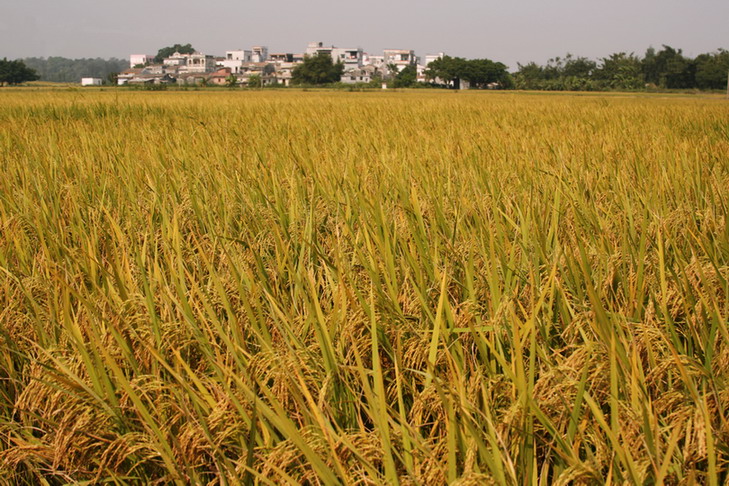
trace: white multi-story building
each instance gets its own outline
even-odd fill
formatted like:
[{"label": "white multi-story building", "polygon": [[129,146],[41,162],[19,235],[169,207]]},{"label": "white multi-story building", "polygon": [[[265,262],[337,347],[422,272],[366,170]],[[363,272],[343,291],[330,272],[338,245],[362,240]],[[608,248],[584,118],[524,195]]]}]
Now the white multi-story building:
[{"label": "white multi-story building", "polygon": [[311,57],[322,53],[327,54],[331,57],[333,62],[340,62],[344,64],[345,70],[361,68],[364,64],[364,54],[362,48],[340,48],[333,46],[326,46],[321,42],[310,42],[306,48],[305,55]]},{"label": "white multi-story building", "polygon": [[360,68],[346,69],[341,78],[341,82],[346,84],[365,83],[369,83],[374,79],[382,75],[378,68],[377,68],[372,65],[366,65]]},{"label": "white multi-story building", "polygon": [[221,67],[230,69],[232,74],[238,74],[241,72],[241,68],[244,63],[252,62],[252,50],[235,50],[233,51],[226,51],[225,58],[217,62],[218,67]]},{"label": "white multi-story building", "polygon": [[310,57],[318,55],[320,53],[325,53],[331,56],[334,46],[324,46],[322,42],[310,42],[306,48],[305,55]]},{"label": "white multi-story building", "polygon": [[229,60],[245,62],[252,62],[252,50],[234,50],[232,51],[226,51],[225,60]]},{"label": "white multi-story building", "polygon": [[413,66],[417,64],[417,59],[413,50],[387,49],[383,52],[384,62],[385,66],[395,65],[399,73],[407,66]]},{"label": "white multi-story building", "polygon": [[275,70],[273,74],[277,83],[286,86],[290,86],[293,71],[297,63],[294,61],[296,56],[292,53],[270,53],[268,59],[268,64]]},{"label": "white multi-story building", "polygon": [[179,67],[186,66],[189,54],[182,54],[178,52],[174,52],[170,57],[163,59],[163,65],[170,67]]},{"label": "white multi-story building", "polygon": [[275,64],[286,63],[294,63],[294,54],[290,53],[270,53],[268,57],[268,61]]},{"label": "white multi-story building", "polygon": [[184,66],[180,67],[179,72],[182,73],[209,73],[215,71],[216,63],[214,56],[202,54],[197,52],[186,56],[186,62]]},{"label": "white multi-story building", "polygon": [[331,51],[332,60],[335,62],[340,62],[344,64],[345,70],[352,69],[356,69],[360,68],[364,65],[363,60],[364,56],[362,48],[333,48]]},{"label": "white multi-story building", "polygon": [[141,65],[143,66],[152,63],[154,59],[155,55],[141,54],[131,54],[130,57],[130,68],[135,68],[133,67]]},{"label": "white multi-story building", "polygon": [[379,69],[381,69],[384,65],[384,56],[376,56],[372,55],[364,54],[364,64],[367,65],[371,65]]},{"label": "white multi-story building", "polygon": [[267,61],[268,57],[268,48],[265,46],[252,46],[252,55],[251,62],[259,63]]}]

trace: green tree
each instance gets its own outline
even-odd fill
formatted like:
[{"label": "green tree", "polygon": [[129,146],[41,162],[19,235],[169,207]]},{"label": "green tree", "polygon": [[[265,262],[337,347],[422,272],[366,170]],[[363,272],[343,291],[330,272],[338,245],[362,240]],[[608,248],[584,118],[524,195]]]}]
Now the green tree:
[{"label": "green tree", "polygon": [[642,69],[646,82],[655,84],[665,88],[691,88],[695,87],[695,79],[696,65],[692,60],[683,56],[681,49],[675,49],[664,44],[662,50],[656,53],[652,47],[647,50],[642,63]]},{"label": "green tree", "polygon": [[117,72],[112,72],[107,75],[105,80],[106,84],[111,85],[117,85],[119,73]]},{"label": "green tree", "polygon": [[444,56],[433,61],[429,64],[425,74],[427,79],[435,81],[440,79],[443,83],[456,86],[466,73],[466,60],[458,57]]},{"label": "green tree", "polygon": [[589,79],[593,74],[597,68],[597,64],[596,62],[584,57],[574,57],[568,53],[565,58],[562,72],[562,76],[569,77],[574,77],[584,79]]},{"label": "green tree", "polygon": [[82,77],[96,77],[104,79],[111,73],[120,72],[129,68],[129,61],[125,59],[111,58],[112,59],[92,58],[72,59],[60,57],[56,57],[40,58],[35,57],[23,59],[23,62],[29,67],[35,70],[43,81],[60,82],[79,82]]},{"label": "green tree", "polygon": [[459,85],[461,80],[468,81],[473,87],[482,88],[489,86],[493,83],[497,83],[500,87],[505,88],[512,86],[512,81],[504,64],[486,59],[476,59],[468,60],[457,57],[444,56],[434,61],[429,64],[425,74],[427,79],[434,80],[439,79],[451,86],[455,87]]},{"label": "green tree", "polygon": [[624,51],[619,53],[615,53],[608,57],[601,60],[600,68],[595,71],[595,78],[600,81],[601,86],[614,89],[627,89],[629,90],[642,88],[645,84],[640,59],[633,54],[626,54]]},{"label": "green tree", "polygon": [[259,74],[254,74],[249,77],[248,82],[248,87],[253,88],[261,88],[262,86],[262,78]]},{"label": "green tree", "polygon": [[518,71],[513,75],[516,89],[540,89],[539,86],[544,78],[543,67],[534,62],[530,62],[524,65],[517,63]]},{"label": "green tree", "polygon": [[659,63],[656,57],[656,53],[655,48],[649,47],[646,51],[641,62],[641,69],[646,82],[657,85],[660,79],[660,68]]},{"label": "green tree", "polygon": [[543,73],[544,79],[551,80],[556,80],[564,76],[564,63],[561,57],[557,56],[557,57],[549,59],[546,64],[543,68]]},{"label": "green tree", "polygon": [[484,88],[489,86],[495,84],[503,88],[511,87],[512,83],[506,67],[503,63],[495,62],[488,59],[473,59],[465,62],[463,66],[464,70],[461,77],[470,83],[473,88]]},{"label": "green tree", "polygon": [[231,74],[227,76],[225,82],[227,87],[231,88],[235,88],[237,84],[238,79],[235,75]]},{"label": "green tree", "polygon": [[193,54],[195,50],[190,43],[183,45],[179,44],[175,44],[172,46],[165,47],[160,49],[154,59],[154,63],[162,63],[165,58],[169,57],[176,52],[178,52],[181,54]]},{"label": "green tree", "polygon": [[696,69],[695,76],[696,86],[701,89],[724,89],[727,84],[727,78],[729,71],[729,51],[722,49],[715,53],[708,53],[699,55],[695,60]]},{"label": "green tree", "polygon": [[0,61],[0,86],[9,85],[15,85],[30,81],[34,81],[40,79],[36,71],[26,66],[24,62],[20,60],[9,61],[5,58]]},{"label": "green tree", "polygon": [[292,72],[292,84],[312,84],[319,85],[337,82],[340,80],[344,70],[344,65],[340,62],[334,63],[330,55],[324,52],[320,52],[313,56],[306,56],[303,62],[295,67]]},{"label": "green tree", "polygon": [[412,65],[408,65],[400,71],[395,70],[394,72],[397,72],[391,85],[395,88],[405,88],[410,87],[416,84],[417,80],[417,71],[416,67]]}]

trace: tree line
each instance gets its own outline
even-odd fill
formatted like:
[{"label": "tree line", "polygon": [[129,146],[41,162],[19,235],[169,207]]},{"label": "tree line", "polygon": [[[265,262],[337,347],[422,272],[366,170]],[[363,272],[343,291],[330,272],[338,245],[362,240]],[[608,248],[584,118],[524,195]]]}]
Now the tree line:
[{"label": "tree line", "polygon": [[33,70],[27,67],[23,62],[18,60],[9,61],[5,58],[0,61],[0,86],[9,85],[15,85],[29,81],[33,81],[39,78],[38,74]]},{"label": "tree line", "polygon": [[644,56],[640,57],[632,53],[619,52],[596,61],[583,57],[576,57],[569,54],[551,59],[544,66],[533,62],[524,65],[518,64],[518,71],[512,75],[516,89],[542,90],[636,90],[651,87],[666,89],[687,89],[716,90],[726,88],[729,69],[729,51],[723,49],[691,58],[683,54],[682,50],[665,45],[659,50],[648,48]]},{"label": "tree line", "polygon": [[31,57],[22,60],[28,68],[36,71],[42,81],[57,82],[78,83],[82,77],[95,77],[110,80],[117,73],[129,68],[129,60],[114,58],[107,59],[99,58],[92,58],[70,59],[62,57]]}]

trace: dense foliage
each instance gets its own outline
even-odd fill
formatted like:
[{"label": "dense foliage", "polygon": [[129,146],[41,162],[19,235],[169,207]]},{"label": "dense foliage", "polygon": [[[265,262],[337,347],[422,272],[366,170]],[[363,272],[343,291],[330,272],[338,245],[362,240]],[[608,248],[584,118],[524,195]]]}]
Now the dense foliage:
[{"label": "dense foliage", "polygon": [[643,89],[646,85],[669,89],[726,89],[729,72],[729,51],[720,48],[717,52],[702,54],[693,59],[683,55],[682,50],[665,46],[659,51],[649,47],[643,58],[623,52],[613,54],[596,62],[583,57],[574,57],[569,54],[563,58],[551,58],[544,67],[533,62],[519,66],[518,72],[514,74],[516,87],[522,89],[553,90],[600,90],[607,89],[630,90]]},{"label": "dense foliage", "polygon": [[0,86],[9,85],[15,85],[30,81],[34,81],[40,78],[34,69],[27,66],[23,61],[19,60],[8,61],[6,57],[0,61]]},{"label": "dense foliage", "polygon": [[392,73],[392,80],[390,84],[394,88],[406,88],[414,86],[417,82],[417,68],[413,65],[406,66],[400,70],[394,65],[389,66],[389,72]]},{"label": "dense foliage", "polygon": [[722,485],[729,479],[729,123],[724,97],[534,95],[519,93],[417,91],[360,93],[283,91],[146,93],[0,90],[0,484],[425,485]]},{"label": "dense foliage", "polygon": [[344,70],[343,64],[339,62],[334,63],[330,55],[324,52],[320,52],[312,56],[306,56],[301,64],[296,65],[292,72],[292,84],[299,85],[303,84],[318,85],[338,82],[340,80]]},{"label": "dense foliage", "polygon": [[95,77],[104,79],[108,79],[111,74],[118,73],[129,68],[129,61],[116,58],[105,59],[99,58],[91,58],[71,59],[60,57],[54,57],[42,58],[35,57],[23,59],[25,63],[36,71],[42,81],[56,82],[77,83],[84,77]]},{"label": "dense foliage", "polygon": [[444,56],[430,63],[426,72],[426,77],[431,80],[457,86],[461,80],[467,81],[473,88],[484,88],[489,86],[503,88],[511,87],[511,80],[505,65],[488,59],[473,59],[469,60],[458,57]]}]

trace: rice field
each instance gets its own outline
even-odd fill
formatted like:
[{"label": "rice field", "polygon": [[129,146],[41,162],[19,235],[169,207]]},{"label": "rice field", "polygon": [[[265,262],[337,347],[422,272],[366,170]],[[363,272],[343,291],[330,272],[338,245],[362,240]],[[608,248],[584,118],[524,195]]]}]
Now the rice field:
[{"label": "rice field", "polygon": [[729,102],[718,97],[445,92],[218,92],[37,91],[1,89],[0,94],[0,484],[259,484],[362,485],[727,484],[729,475]]}]

